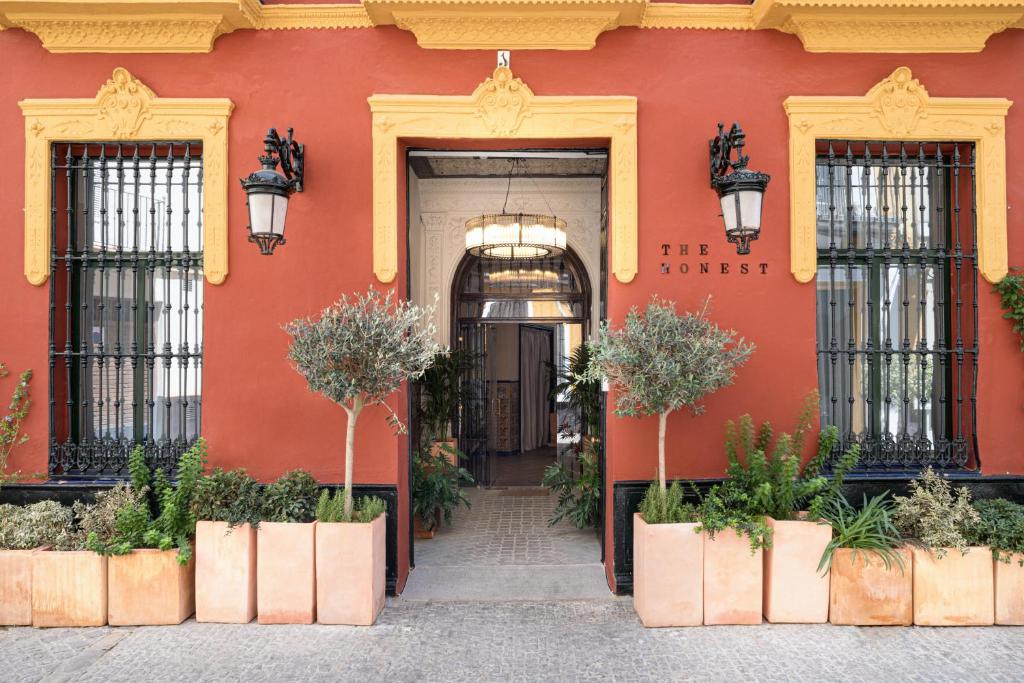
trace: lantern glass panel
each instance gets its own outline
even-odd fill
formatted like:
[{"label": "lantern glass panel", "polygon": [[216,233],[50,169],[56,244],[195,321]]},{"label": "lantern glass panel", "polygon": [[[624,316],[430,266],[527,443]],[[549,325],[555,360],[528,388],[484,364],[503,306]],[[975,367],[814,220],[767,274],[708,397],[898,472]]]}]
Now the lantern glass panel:
[{"label": "lantern glass panel", "polygon": [[255,193],[248,196],[251,230],[253,234],[268,233],[283,235],[284,233],[288,202],[288,198],[280,195],[265,193]]}]

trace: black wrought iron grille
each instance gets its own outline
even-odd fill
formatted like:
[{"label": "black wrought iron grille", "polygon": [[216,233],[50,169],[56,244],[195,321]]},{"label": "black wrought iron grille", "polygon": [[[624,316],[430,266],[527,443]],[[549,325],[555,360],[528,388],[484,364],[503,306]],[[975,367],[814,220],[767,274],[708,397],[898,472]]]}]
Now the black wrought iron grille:
[{"label": "black wrought iron grille", "polygon": [[51,477],[90,478],[127,476],[127,457],[136,444],[144,444],[150,462],[171,472],[178,456],[200,436],[203,306],[202,149],[198,142],[55,144],[51,150],[52,206],[49,373],[49,468]]},{"label": "black wrought iron grille", "polygon": [[818,142],[817,183],[817,352],[822,423],[839,427],[843,449],[855,442],[861,445],[863,470],[912,471],[929,466],[944,469],[970,469],[978,467],[975,433],[978,356],[977,247],[974,144],[942,142],[862,142],[827,140]]}]

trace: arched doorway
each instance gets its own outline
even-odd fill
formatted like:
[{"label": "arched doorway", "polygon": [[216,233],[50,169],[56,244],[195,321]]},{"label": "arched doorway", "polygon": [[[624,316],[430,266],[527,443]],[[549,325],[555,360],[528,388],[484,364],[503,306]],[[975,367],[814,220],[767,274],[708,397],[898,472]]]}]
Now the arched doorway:
[{"label": "arched doorway", "polygon": [[472,361],[463,379],[463,399],[458,415],[456,435],[476,481],[483,486],[539,486],[545,466],[571,455],[571,443],[580,419],[553,390],[558,373],[588,334],[592,299],[590,279],[581,260],[571,248],[559,256],[527,260],[486,259],[467,254],[461,260],[452,283],[451,337],[453,348],[468,353]]}]

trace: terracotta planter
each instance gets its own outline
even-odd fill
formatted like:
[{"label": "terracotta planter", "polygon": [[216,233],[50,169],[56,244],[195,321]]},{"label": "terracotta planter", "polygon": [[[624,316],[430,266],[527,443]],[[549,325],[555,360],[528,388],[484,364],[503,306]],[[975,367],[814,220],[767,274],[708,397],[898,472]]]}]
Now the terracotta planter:
[{"label": "terracotta planter", "polygon": [[635,513],[633,519],[633,595],[634,607],[642,623],[647,627],[696,626],[703,623],[703,595],[704,533],[695,533],[696,523],[647,524],[640,513]]},{"label": "terracotta planter", "polygon": [[318,523],[316,527],[316,587],[317,621],[324,624],[372,625],[385,604],[385,515],[380,515],[371,523]]},{"label": "terracotta planter", "polygon": [[831,539],[832,531],[830,525],[800,520],[776,520],[769,517],[766,522],[773,531],[772,547],[764,551],[764,574],[763,597],[764,617],[772,623],[823,623],[828,622],[830,574],[818,572],[818,567],[823,553]]},{"label": "terracotta planter", "polygon": [[315,534],[317,522],[305,523],[283,523],[261,522],[257,537],[257,606],[258,622],[262,624],[314,623],[316,611]]},{"label": "terracotta planter", "polygon": [[200,622],[247,623],[256,616],[256,531],[249,523],[230,528],[226,522],[198,521],[196,531],[196,620]]},{"label": "terracotta planter", "polygon": [[437,524],[429,530],[425,529],[423,523],[418,515],[413,516],[414,535],[416,539],[426,540],[433,539],[439,525]]},{"label": "terracotta planter", "polygon": [[913,557],[909,549],[901,548],[897,550],[903,559],[903,570],[894,565],[887,571],[883,560],[877,554],[860,552],[854,557],[854,550],[842,548],[835,550],[831,567],[830,622],[839,625],[880,626],[910,625],[913,621]]},{"label": "terracotta planter", "polygon": [[[432,443],[430,452],[432,457],[436,457],[442,454],[449,463],[456,466],[458,465],[458,456],[455,450],[458,442],[454,439],[449,439],[445,440],[436,440]],[[442,449],[442,446],[448,446],[448,449]]]},{"label": "terracotta planter", "polygon": [[172,625],[181,623],[195,612],[195,568],[194,557],[185,566],[178,563],[176,550],[136,549],[125,555],[109,557],[108,582],[109,599],[108,612],[109,625]]},{"label": "terracotta planter", "polygon": [[994,621],[994,575],[991,552],[987,546],[971,547],[966,556],[954,549],[948,549],[944,557],[939,560],[934,552],[917,547],[913,549],[914,624],[919,625],[941,626],[946,625],[992,625]]},{"label": "terracotta planter", "polygon": [[763,554],[761,549],[751,552],[749,539],[730,528],[716,533],[713,539],[709,536],[704,543],[704,623],[708,625],[725,624],[758,624],[762,623],[763,573]]},{"label": "terracotta planter", "polygon": [[0,550],[0,625],[32,625],[32,554],[36,550]]},{"label": "terracotta planter", "polygon": [[1024,568],[1020,563],[1024,558],[1024,554],[1017,554],[1011,555],[1010,562],[994,561],[994,581],[995,623],[1001,625],[1024,625]]},{"label": "terracotta planter", "polygon": [[32,553],[32,624],[38,627],[65,627],[100,626],[107,623],[108,590],[108,558],[89,551],[77,551],[63,552],[46,551]]}]

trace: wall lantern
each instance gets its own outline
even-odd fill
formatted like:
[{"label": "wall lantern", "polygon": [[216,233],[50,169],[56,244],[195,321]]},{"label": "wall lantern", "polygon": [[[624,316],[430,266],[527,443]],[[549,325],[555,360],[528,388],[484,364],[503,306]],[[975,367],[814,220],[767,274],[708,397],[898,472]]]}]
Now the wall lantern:
[{"label": "wall lantern", "polygon": [[727,133],[723,132],[724,124],[718,123],[718,136],[709,141],[711,186],[718,194],[728,242],[736,244],[738,254],[750,254],[750,242],[758,238],[761,225],[763,195],[770,180],[770,175],[746,169],[749,157],[742,154],[745,141],[745,135],[738,123],[734,123]]},{"label": "wall lantern", "polygon": [[[289,199],[292,192],[303,192],[304,145],[292,140],[293,129],[289,127],[287,138],[282,139],[272,127],[264,139],[265,153],[259,157],[262,167],[240,182],[246,193],[249,218],[249,241],[259,245],[260,253],[264,255],[272,254],[276,246],[285,244],[284,233]],[[277,170],[279,163],[282,170]]]}]

